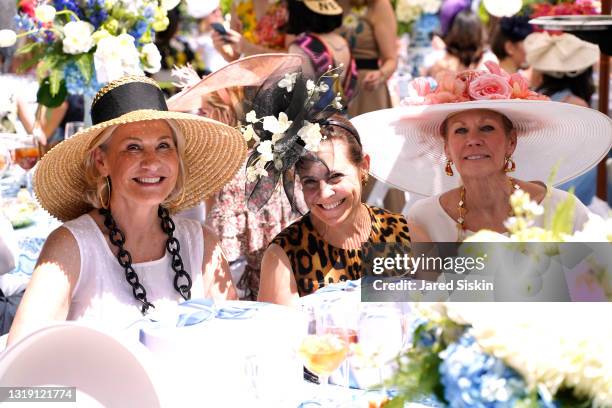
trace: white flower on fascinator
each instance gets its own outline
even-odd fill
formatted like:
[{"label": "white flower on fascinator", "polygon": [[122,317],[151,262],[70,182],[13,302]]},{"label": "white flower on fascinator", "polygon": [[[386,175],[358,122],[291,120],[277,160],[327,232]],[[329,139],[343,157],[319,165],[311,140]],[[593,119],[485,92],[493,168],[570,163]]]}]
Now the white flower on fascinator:
[{"label": "white flower on fascinator", "polygon": [[297,73],[287,73],[283,76],[285,77],[279,81],[278,86],[281,88],[286,88],[287,92],[291,92],[295,83],[297,79]]},{"label": "white flower on fascinator", "polygon": [[313,123],[305,121],[304,127],[303,125],[300,129],[297,134],[302,139],[305,144],[305,149],[314,152],[318,151],[319,146],[323,137],[321,133],[320,125],[317,123]]},{"label": "white flower on fascinator", "polygon": [[266,163],[273,160],[273,144],[271,140],[266,140],[262,142],[257,146],[257,152],[261,153],[260,160],[261,162]]},{"label": "white flower on fascinator", "polygon": [[246,121],[249,123],[254,123],[258,121],[256,113],[254,110],[249,111],[246,116]]},{"label": "white flower on fascinator", "polygon": [[335,109],[342,110],[343,108],[342,101],[342,97],[339,93],[334,99],[334,100],[332,103],[332,104]]},{"label": "white flower on fascinator", "polygon": [[247,126],[242,128],[241,131],[245,140],[247,142],[253,139],[258,142],[259,138],[256,134],[251,124]]},{"label": "white flower on fascinator", "polygon": [[308,81],[307,79],[306,87],[309,94],[310,96],[314,90],[315,90],[316,86],[314,81],[310,79]]},{"label": "white flower on fascinator", "polygon": [[247,168],[247,174],[246,176],[249,183],[255,182],[259,177],[267,177],[268,173],[267,172],[263,167],[264,166],[259,164],[262,162],[259,162],[255,165],[251,166]]},{"label": "white flower on fascinator", "polygon": [[263,118],[263,129],[272,133],[273,134],[282,134],[290,127],[293,122],[289,120],[285,112],[281,112],[278,119],[273,116],[267,116]]},{"label": "white flower on fascinator", "polygon": [[329,90],[329,86],[325,83],[321,83],[318,88],[319,91],[323,93],[327,92]]}]

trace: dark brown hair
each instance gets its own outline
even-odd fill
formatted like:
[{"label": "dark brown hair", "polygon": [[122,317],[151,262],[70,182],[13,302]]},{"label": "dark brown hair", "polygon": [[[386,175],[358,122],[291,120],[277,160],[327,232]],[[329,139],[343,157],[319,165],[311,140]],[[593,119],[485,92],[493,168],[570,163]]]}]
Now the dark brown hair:
[{"label": "dark brown hair", "polygon": [[[364,157],[363,149],[360,142],[358,133],[350,121],[340,114],[334,114],[327,120],[332,124],[323,124],[321,127],[321,134],[325,137],[327,141],[336,140],[343,140],[347,146],[348,157],[351,163],[357,167],[362,164]],[[297,162],[297,168],[300,169],[304,167],[303,159]]]},{"label": "dark brown hair", "polygon": [[448,33],[444,38],[444,42],[446,46],[446,51],[451,55],[457,57],[463,66],[468,67],[479,62],[483,54],[484,46],[486,41],[483,27],[478,15],[469,10],[463,10],[457,14]]}]

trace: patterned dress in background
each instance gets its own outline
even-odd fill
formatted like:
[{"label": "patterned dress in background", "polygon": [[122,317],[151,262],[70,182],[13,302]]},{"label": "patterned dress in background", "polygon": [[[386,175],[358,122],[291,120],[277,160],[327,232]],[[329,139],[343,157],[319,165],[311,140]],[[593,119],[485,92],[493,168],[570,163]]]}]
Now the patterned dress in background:
[{"label": "patterned dress in background", "polygon": [[215,197],[215,202],[206,217],[206,223],[214,230],[221,241],[221,245],[230,264],[242,259],[246,261],[245,270],[237,284],[238,288],[245,291],[245,299],[256,299],[259,286],[260,266],[264,251],[275,236],[299,215],[292,212],[290,204],[280,185],[268,201],[258,212],[248,211],[245,195],[245,189],[246,181],[245,168],[242,168],[238,173]]}]

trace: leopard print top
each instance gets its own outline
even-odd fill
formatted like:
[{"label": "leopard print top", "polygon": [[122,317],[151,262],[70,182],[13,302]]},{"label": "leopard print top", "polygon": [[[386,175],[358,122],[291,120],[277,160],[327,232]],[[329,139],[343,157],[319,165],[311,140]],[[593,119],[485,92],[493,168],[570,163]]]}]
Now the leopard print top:
[{"label": "leopard print top", "polygon": [[388,243],[398,243],[405,246],[410,246],[410,238],[407,223],[403,216],[379,208],[366,206],[370,214],[372,225],[369,240],[359,249],[342,249],[333,246],[324,241],[313,225],[309,213],[304,216],[277,235],[272,242],[280,246],[288,256],[300,296],[304,296],[314,292],[327,284],[343,281],[360,279],[362,275],[361,264],[363,259],[362,254],[371,244]]}]

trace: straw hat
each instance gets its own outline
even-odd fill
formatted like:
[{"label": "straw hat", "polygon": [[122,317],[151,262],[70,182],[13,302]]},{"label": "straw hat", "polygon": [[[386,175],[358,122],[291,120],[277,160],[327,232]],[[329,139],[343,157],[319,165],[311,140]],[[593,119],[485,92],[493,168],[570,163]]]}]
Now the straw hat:
[{"label": "straw hat", "polygon": [[[461,102],[408,106],[370,112],[356,117],[351,120],[361,136],[365,153],[372,155],[370,173],[375,177],[399,189],[427,196],[441,193],[461,185],[460,175],[446,176],[445,167],[444,141],[441,135],[441,125],[449,115],[469,110],[484,109],[496,111],[509,118],[517,131],[517,145],[512,157],[516,165],[516,171],[512,175],[517,179],[547,181],[555,167],[559,164],[553,184],[557,185],[581,175],[593,167],[607,155],[612,145],[612,120],[598,111],[575,105],[547,100],[507,99],[468,100]],[[486,74],[485,80],[491,82],[493,74]],[[471,93],[473,89],[473,79],[468,88]],[[531,90],[530,98],[538,98]],[[436,94],[432,92],[424,98]]]},{"label": "straw hat", "polygon": [[599,49],[597,45],[581,40],[575,36],[570,34],[552,35],[546,32],[539,32],[528,35],[524,41],[527,62],[536,70],[558,76],[565,74],[578,74],[594,64],[599,60]]},{"label": "straw hat", "polygon": [[336,15],[342,15],[343,11],[342,7],[334,0],[302,0],[308,9],[318,14],[331,16]]},{"label": "straw hat", "polygon": [[86,190],[84,162],[88,151],[102,132],[110,126],[144,121],[164,119],[173,120],[184,136],[185,144],[184,164],[186,175],[184,199],[170,211],[176,212],[195,206],[206,197],[216,192],[234,176],[245,160],[246,144],[241,134],[238,130],[216,121],[189,114],[177,112],[168,112],[162,91],[153,80],[139,76],[128,76],[112,82],[98,92],[92,105],[91,112],[94,125],[79,132],[69,139],[62,142],[49,151],[40,161],[35,171],[34,180],[35,192],[42,206],[53,216],[63,221],[74,219],[91,210],[91,206],[83,200]]}]

